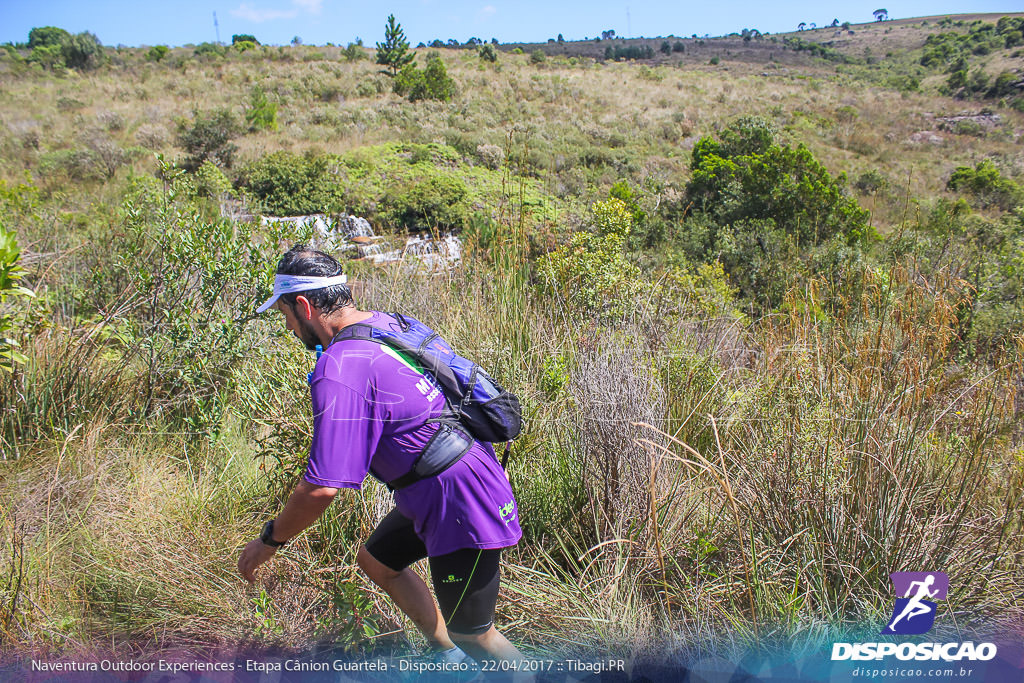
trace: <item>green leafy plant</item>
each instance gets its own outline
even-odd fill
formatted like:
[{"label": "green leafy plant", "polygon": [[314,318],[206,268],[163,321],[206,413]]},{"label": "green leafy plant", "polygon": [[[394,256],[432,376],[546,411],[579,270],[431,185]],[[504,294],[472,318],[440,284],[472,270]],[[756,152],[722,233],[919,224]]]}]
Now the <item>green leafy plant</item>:
[{"label": "green leafy plant", "polygon": [[168,54],[169,50],[168,46],[164,45],[154,45],[146,52],[146,58],[148,61],[159,62]]},{"label": "green leafy plant", "polygon": [[478,56],[484,61],[494,63],[498,61],[498,56],[496,48],[491,43],[484,43],[478,47]]},{"label": "green leafy plant", "polygon": [[407,65],[397,76],[394,81],[394,91],[398,94],[405,96],[412,102],[429,99],[445,101],[449,101],[454,93],[454,82],[448,75],[443,60],[435,52],[427,57],[425,68],[421,72],[412,65]]},{"label": "green leafy plant", "polygon": [[188,154],[183,165],[189,170],[195,170],[207,159],[229,168],[232,166],[237,146],[229,141],[241,132],[238,122],[230,110],[218,109],[208,113],[195,113],[191,125],[184,122],[179,126],[178,143]]},{"label": "green leafy plant", "polygon": [[621,311],[625,302],[630,301],[637,290],[640,279],[639,269],[627,261],[625,254],[626,240],[632,228],[632,213],[624,201],[614,198],[592,204],[592,231],[582,231],[573,235],[568,243],[541,258],[538,267],[542,290],[550,296],[565,297],[569,310],[582,309],[590,312],[615,314]]},{"label": "green leafy plant", "polygon": [[974,168],[962,166],[956,168],[947,183],[947,188],[952,191],[968,193],[975,197],[983,207],[994,206],[1004,209],[1009,209],[1024,201],[1024,190],[1016,183],[1002,176],[990,159],[982,159]]},{"label": "green leafy plant", "polygon": [[277,103],[269,101],[263,87],[257,86],[251,91],[250,105],[246,112],[245,117],[251,131],[264,130],[277,130]]},{"label": "green leafy plant", "polygon": [[0,223],[0,371],[11,373],[17,365],[24,363],[28,359],[18,349],[19,344],[10,334],[14,328],[13,317],[3,312],[3,305],[10,298],[28,296],[33,296],[31,291],[19,285],[25,271],[19,266],[20,250],[14,232],[8,230]]},{"label": "green leafy plant", "polygon": [[327,156],[301,156],[286,152],[277,152],[244,166],[240,174],[240,183],[245,192],[257,200],[269,214],[280,216],[294,216],[337,210],[343,207],[342,192],[343,184],[338,177],[339,167]]}]

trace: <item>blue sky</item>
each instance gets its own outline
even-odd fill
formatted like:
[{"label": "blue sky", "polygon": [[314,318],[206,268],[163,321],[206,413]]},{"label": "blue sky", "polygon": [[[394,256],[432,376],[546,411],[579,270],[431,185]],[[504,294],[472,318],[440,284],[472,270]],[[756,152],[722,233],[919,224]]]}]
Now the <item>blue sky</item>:
[{"label": "blue sky", "polygon": [[386,15],[394,13],[412,44],[438,39],[497,38],[500,42],[543,41],[562,33],[567,40],[584,39],[611,28],[622,36],[696,35],[721,35],[746,28],[775,33],[794,30],[800,22],[827,24],[835,18],[856,23],[872,21],[872,11],[884,6],[892,19],[936,14],[1021,11],[1020,0],[905,0],[888,4],[889,0],[859,0],[830,4],[803,0],[692,2],[655,2],[635,0],[616,2],[572,0],[405,0],[378,4],[348,0],[180,0],[140,2],[136,0],[0,0],[0,42],[24,42],[31,27],[53,25],[75,32],[90,30],[106,45],[179,45],[216,40],[213,17],[216,11],[221,41],[229,42],[232,34],[249,33],[268,44],[287,44],[297,35],[307,44],[345,44],[360,36],[368,46],[382,39]]}]

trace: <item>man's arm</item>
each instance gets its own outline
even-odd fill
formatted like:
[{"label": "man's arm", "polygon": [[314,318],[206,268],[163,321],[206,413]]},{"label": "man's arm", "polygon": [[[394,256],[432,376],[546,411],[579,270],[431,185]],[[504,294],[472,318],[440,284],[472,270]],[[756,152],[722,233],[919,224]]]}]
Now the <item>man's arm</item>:
[{"label": "man's arm", "polygon": [[[313,485],[303,480],[296,486],[282,511],[274,521],[273,540],[281,542],[289,540],[303,531],[319,518],[329,506],[338,492],[337,488]],[[258,538],[247,544],[238,560],[238,570],[242,577],[250,583],[255,582],[255,570],[274,555],[277,549],[266,545]]]}]

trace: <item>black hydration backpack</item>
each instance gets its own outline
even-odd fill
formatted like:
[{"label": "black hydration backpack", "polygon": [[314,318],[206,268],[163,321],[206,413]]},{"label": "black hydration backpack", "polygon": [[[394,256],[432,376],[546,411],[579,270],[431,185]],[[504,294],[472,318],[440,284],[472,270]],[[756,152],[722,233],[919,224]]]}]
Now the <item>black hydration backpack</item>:
[{"label": "black hydration backpack", "polygon": [[440,428],[431,438],[409,473],[387,483],[391,489],[399,489],[443,471],[459,460],[471,447],[474,440],[488,443],[507,442],[503,464],[507,459],[511,441],[520,435],[522,428],[522,413],[519,398],[504,389],[477,364],[456,354],[448,343],[436,332],[417,320],[397,313],[387,313],[395,321],[381,328],[358,322],[338,331],[331,343],[350,339],[371,341],[391,348],[418,366],[434,380],[445,396],[447,405],[444,415],[431,421],[440,422]]}]

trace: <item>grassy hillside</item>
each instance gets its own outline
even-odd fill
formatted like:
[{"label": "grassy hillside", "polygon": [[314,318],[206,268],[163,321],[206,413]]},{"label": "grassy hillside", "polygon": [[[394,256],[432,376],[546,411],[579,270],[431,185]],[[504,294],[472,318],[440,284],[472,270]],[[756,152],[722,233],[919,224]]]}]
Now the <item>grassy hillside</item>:
[{"label": "grassy hillside", "polygon": [[[501,46],[493,63],[473,49],[416,50],[420,66],[437,53],[455,87],[451,99],[409,101],[360,46],[108,48],[86,68],[65,68],[21,45],[0,53],[0,652],[127,652],[234,645],[408,650],[417,640],[393,608],[354,568],[354,551],[389,505],[387,491],[374,484],[334,505],[327,517],[268,566],[255,590],[233,575],[238,550],[278,508],[302,470],[311,429],[305,375],[312,363],[272,316],[253,316],[279,252],[310,232],[224,218],[222,210],[242,204],[258,214],[351,213],[367,217],[379,233],[457,232],[467,247],[459,266],[439,273],[416,263],[348,263],[363,307],[407,311],[435,327],[523,398],[528,426],[509,466],[527,536],[511,556],[497,623],[533,653],[564,653],[599,647],[627,653],[704,647],[725,631],[745,640],[784,636],[827,640],[831,630],[871,629],[890,616],[889,572],[936,569],[952,577],[948,612],[964,632],[1016,626],[1024,613],[1021,449],[1024,214],[1024,50],[1001,17],[962,15],[818,29],[776,36],[679,39],[684,49],[662,53],[662,39]],[[654,58],[603,59],[611,45],[652,48]]]}]

